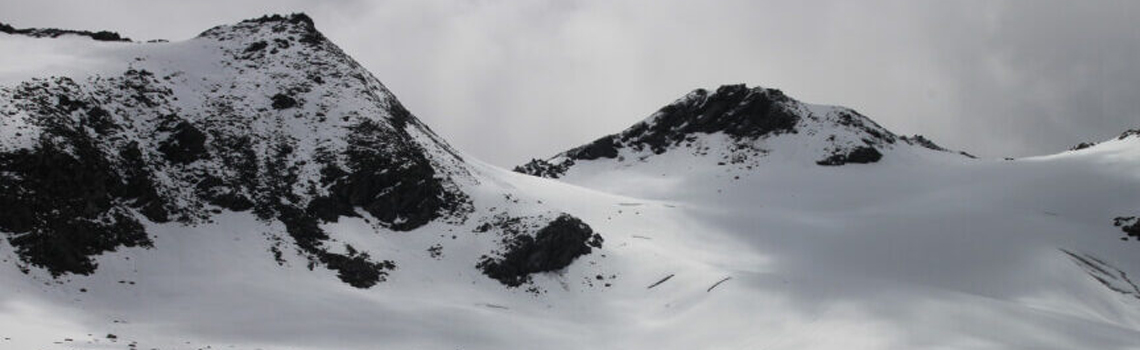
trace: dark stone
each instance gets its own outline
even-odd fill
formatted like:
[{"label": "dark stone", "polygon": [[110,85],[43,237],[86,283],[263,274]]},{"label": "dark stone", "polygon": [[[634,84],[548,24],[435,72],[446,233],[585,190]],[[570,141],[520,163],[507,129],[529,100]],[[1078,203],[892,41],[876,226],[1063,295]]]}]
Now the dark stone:
[{"label": "dark stone", "polygon": [[289,41],[284,39],[279,38],[275,38],[273,39],[278,49],[286,49],[290,47],[291,45]]},{"label": "dark stone", "polygon": [[170,215],[165,205],[165,201],[158,193],[150,173],[147,170],[147,165],[143,159],[142,153],[137,142],[133,141],[120,151],[122,158],[122,164],[120,172],[125,179],[125,188],[122,194],[123,198],[134,198],[132,205],[151,221],[162,223],[170,221]]},{"label": "dark stone", "polygon": [[283,109],[292,108],[297,106],[297,101],[291,97],[280,93],[273,95],[272,98],[272,108],[279,110]]},{"label": "dark stone", "polygon": [[107,31],[101,31],[90,34],[90,37],[98,41],[131,41],[122,37],[118,33]]},{"label": "dark stone", "polygon": [[1121,134],[1117,139],[1119,140],[1123,140],[1130,137],[1135,136],[1140,136],[1140,129],[1130,129]]},{"label": "dark stone", "polygon": [[283,16],[279,14],[267,15],[254,19],[247,20],[242,22],[261,23],[272,23],[277,22],[288,23],[296,25],[300,25],[305,28],[311,30],[315,30],[315,26],[314,23],[310,17],[303,13],[294,13],[287,16]]},{"label": "dark stone", "polygon": [[158,150],[164,154],[167,159],[174,163],[181,164],[186,164],[197,160],[206,158],[207,152],[205,146],[206,136],[203,132],[186,121],[181,121],[173,127],[166,129],[160,129],[160,131],[169,131],[171,136],[159,144]]},{"label": "dark stone", "polygon": [[1070,148],[1069,150],[1072,151],[1080,150],[1088,148],[1096,145],[1096,143],[1084,142],[1082,142]]},{"label": "dark stone", "polygon": [[647,148],[660,155],[668,146],[682,143],[690,134],[723,132],[737,138],[755,138],[766,135],[793,132],[798,116],[781,105],[791,100],[777,90],[757,88],[751,89],[741,84],[721,86],[714,94],[700,88],[681,101],[667,106],[656,112],[653,120],[636,124],[621,134],[606,136],[589,144],[566,152],[571,159],[582,160],[617,157],[619,148],[629,146],[638,149]]},{"label": "dark stone", "polygon": [[521,166],[517,166],[512,170],[515,172],[536,176],[550,178],[558,178],[565,174],[568,169],[576,163],[572,160],[568,159],[558,164],[551,163],[545,160],[537,159],[532,159],[531,161]]},{"label": "dark stone", "polygon": [[947,152],[949,150],[938,145],[932,141],[921,135],[916,134],[910,137],[902,136],[901,139],[905,142],[913,145],[917,145],[929,149],[939,151]]},{"label": "dark stone", "polygon": [[98,106],[93,106],[86,113],[87,118],[84,122],[94,129],[99,134],[106,134],[118,126],[111,119],[110,113]]},{"label": "dark stone", "polygon": [[63,35],[75,35],[88,37],[94,40],[101,41],[113,41],[130,42],[131,40],[121,36],[117,33],[109,31],[101,31],[95,32],[79,30],[75,30],[52,28],[29,28],[17,29],[8,24],[0,23],[0,32],[15,35],[21,35],[38,38],[57,38]]},{"label": "dark stone", "polygon": [[[326,173],[337,177],[322,181],[332,184],[329,190],[333,195],[314,202],[314,210],[318,217],[330,220],[338,216],[353,216],[352,207],[360,207],[395,230],[412,230],[438,217],[439,213],[467,200],[443,188],[431,164],[419,149],[411,142],[393,145],[393,140],[400,137],[371,120],[364,120],[350,129],[348,153],[348,164],[352,170],[328,169]],[[403,132],[398,129],[395,133]]]},{"label": "dark stone", "polygon": [[1140,219],[1134,216],[1129,216],[1127,217],[1118,217],[1114,218],[1114,226],[1120,227],[1123,232],[1128,236],[1134,237],[1140,240]]},{"label": "dark stone", "polygon": [[338,278],[350,285],[357,288],[369,288],[386,279],[387,270],[395,269],[395,263],[389,260],[378,262],[371,261],[368,254],[354,255],[343,255],[324,252],[319,254],[321,260],[329,268],[338,272]]},{"label": "dark stone", "polygon": [[589,226],[573,216],[563,214],[538,231],[534,237],[527,235],[519,235],[509,242],[500,259],[485,257],[477,266],[485,275],[511,287],[517,287],[529,281],[531,274],[535,273],[561,270],[571,264],[577,257],[591,253],[592,248],[600,248],[602,243],[601,236],[594,233]]},{"label": "dark stone", "polygon": [[570,150],[567,154],[571,159],[588,160],[603,158],[616,158],[618,155],[618,147],[620,146],[613,135],[609,135],[601,138],[581,147]]},{"label": "dark stone", "polygon": [[237,212],[247,211],[254,207],[254,203],[246,196],[236,191],[232,185],[227,184],[217,177],[206,175],[195,187],[209,203],[217,206]]},{"label": "dark stone", "polygon": [[354,287],[361,288],[368,288],[385,280],[388,271],[396,268],[395,263],[389,260],[378,262],[373,262],[367,254],[359,254],[351,249],[348,255],[327,252],[322,246],[322,242],[330,237],[320,228],[318,219],[305,211],[283,205],[278,211],[278,218],[285,226],[287,231],[302,251],[310,254],[330,269],[338,272],[338,278]]},{"label": "dark stone", "polygon": [[8,240],[24,261],[47,269],[55,276],[65,273],[90,274],[96,267],[90,256],[113,250],[121,246],[131,247],[152,245],[142,226],[128,211],[115,207],[115,201],[129,193],[124,181],[112,169],[101,152],[82,136],[75,136],[79,139],[72,145],[74,155],[44,140],[36,149],[0,154],[0,169],[5,169],[4,175],[0,175],[0,214],[0,230],[14,233]]},{"label": "dark stone", "polygon": [[766,135],[793,132],[799,117],[782,105],[790,100],[778,90],[757,88],[753,89],[740,84],[722,86],[712,93],[702,89],[693,92],[692,97],[663,108],[656,113],[657,117],[650,123],[638,123],[620,135],[620,140],[628,145],[648,147],[656,153],[661,153],[670,145],[680,144],[691,133],[710,133],[723,132],[736,138],[755,138]]},{"label": "dark stone", "polygon": [[260,51],[264,49],[269,45],[266,41],[258,41],[253,43],[252,43],[243,51],[246,53],[252,53]]},{"label": "dark stone", "polygon": [[845,154],[841,153],[834,154],[823,160],[817,161],[817,165],[828,166],[837,166],[852,163],[864,164],[877,162],[882,158],[882,154],[875,148],[866,146],[858,146]]}]

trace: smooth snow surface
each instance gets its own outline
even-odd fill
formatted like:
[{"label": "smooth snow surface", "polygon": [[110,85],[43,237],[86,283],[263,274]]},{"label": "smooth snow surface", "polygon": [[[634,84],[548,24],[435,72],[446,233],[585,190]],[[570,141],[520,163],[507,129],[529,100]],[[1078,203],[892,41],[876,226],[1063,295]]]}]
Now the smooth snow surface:
[{"label": "smooth snow surface", "polygon": [[[304,258],[285,248],[280,266],[269,249],[287,239],[280,224],[260,221],[248,213],[226,213],[200,225],[150,224],[155,249],[124,249],[98,257],[99,270],[92,275],[54,278],[34,266],[24,274],[10,244],[0,240],[0,349],[841,349],[1140,349],[1140,297],[1109,289],[1088,271],[1093,265],[1140,283],[1140,242],[1124,240],[1112,217],[1140,214],[1140,137],[1109,141],[1084,150],[1010,161],[979,160],[913,147],[899,149],[878,163],[823,167],[814,158],[796,157],[794,135],[769,140],[767,148],[781,150],[748,165],[716,165],[719,158],[674,151],[642,162],[581,162],[560,181],[525,176],[467,159],[476,181],[462,184],[476,206],[471,219],[461,225],[436,222],[410,232],[392,232],[371,223],[367,216],[325,225],[335,241],[401,263],[386,281],[370,289],[354,289],[320,267],[310,272]],[[580,258],[563,272],[535,275],[536,293],[505,287],[474,268],[481,254],[494,248],[495,236],[472,232],[482,218],[505,212],[520,216],[567,212],[582,219],[605,238],[604,248]],[[103,44],[136,51],[142,44]],[[427,249],[439,244],[442,256],[433,257]],[[19,39],[0,37],[4,48]],[[149,44],[179,48],[189,43]],[[1099,261],[1084,265],[1076,256]],[[715,134],[701,142],[718,142]]]}]

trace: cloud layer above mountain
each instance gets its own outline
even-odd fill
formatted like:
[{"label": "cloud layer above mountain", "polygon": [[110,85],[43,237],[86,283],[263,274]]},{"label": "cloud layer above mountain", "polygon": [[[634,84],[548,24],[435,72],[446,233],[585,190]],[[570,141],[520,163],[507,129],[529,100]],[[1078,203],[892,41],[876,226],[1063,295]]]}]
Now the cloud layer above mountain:
[{"label": "cloud layer above mountain", "polygon": [[478,1],[456,0],[414,1],[210,1],[186,2],[122,1],[113,2],[49,1],[0,3],[1,20],[19,27],[57,27],[112,30],[135,39],[185,39],[211,26],[272,12],[306,11],[316,21],[318,28],[377,75],[413,112],[461,149],[498,165],[511,165],[556,152],[623,129],[694,88],[740,83],[778,88],[803,101],[851,106],[898,133],[922,133],[947,146],[985,156],[1016,156],[1057,152],[1079,142],[1105,139],[1140,124],[1140,24],[1140,3],[1127,1],[1069,2],[806,1],[796,2],[642,0],[620,1]]}]

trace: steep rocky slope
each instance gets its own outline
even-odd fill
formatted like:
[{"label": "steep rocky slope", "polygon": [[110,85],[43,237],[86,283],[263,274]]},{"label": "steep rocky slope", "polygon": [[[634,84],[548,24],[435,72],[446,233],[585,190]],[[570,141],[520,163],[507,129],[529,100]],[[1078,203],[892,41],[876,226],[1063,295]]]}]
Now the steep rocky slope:
[{"label": "steep rocky slope", "polygon": [[128,45],[125,50],[134,50],[123,71],[80,77],[44,77],[0,89],[0,125],[5,129],[0,148],[0,225],[24,262],[49,270],[54,275],[92,273],[97,267],[91,257],[122,247],[153,247],[153,239],[140,219],[155,223],[201,224],[222,211],[251,212],[262,220],[281,222],[297,248],[308,256],[310,266],[320,264],[338,272],[342,280],[354,286],[369,287],[382,280],[397,262],[355,251],[334,252],[324,243],[329,237],[320,224],[366,214],[390,231],[409,231],[436,220],[462,224],[474,207],[462,187],[479,183],[463,159],[401,105],[379,81],[318,32],[307,15],[265,17],[213,28],[188,41],[172,44]]}]

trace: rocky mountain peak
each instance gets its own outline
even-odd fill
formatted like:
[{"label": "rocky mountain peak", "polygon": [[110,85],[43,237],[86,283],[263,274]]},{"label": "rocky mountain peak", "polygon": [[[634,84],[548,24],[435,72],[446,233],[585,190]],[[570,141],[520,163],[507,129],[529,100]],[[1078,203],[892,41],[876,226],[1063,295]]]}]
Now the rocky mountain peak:
[{"label": "rocky mountain peak", "polygon": [[[0,124],[5,134],[0,149],[0,207],[0,231],[13,233],[9,240],[25,262],[48,269],[54,274],[94,272],[92,256],[119,248],[153,244],[140,220],[191,225],[207,221],[222,210],[251,211],[264,221],[280,221],[313,265],[325,265],[353,286],[366,287],[381,281],[395,263],[357,254],[330,251],[321,224],[365,212],[389,230],[407,231],[441,218],[463,220],[471,204],[458,184],[467,174],[466,166],[451,148],[414,117],[376,78],[318,33],[307,15],[286,16],[267,16],[211,29],[189,42],[150,46],[122,74],[39,78],[0,89]],[[216,40],[220,45],[201,45],[201,40]]]},{"label": "rocky mountain peak", "polygon": [[[619,162],[632,158],[640,161],[674,150],[687,149],[695,154],[715,153],[726,162],[740,163],[747,159],[758,159],[778,150],[769,144],[780,138],[785,147],[802,148],[817,154],[813,162],[822,166],[837,166],[852,163],[873,163],[879,161],[898,142],[937,151],[949,151],[922,137],[907,138],[898,136],[879,125],[869,118],[849,108],[807,104],[788,97],[781,90],[735,84],[722,86],[714,90],[697,89],[659,110],[644,120],[617,134],[610,135],[544,160],[536,159],[515,169],[516,171],[544,177],[559,177],[577,162],[612,159]],[[724,137],[722,144],[709,151],[705,146],[710,137]]]},{"label": "rocky mountain peak", "polygon": [[212,38],[220,41],[249,39],[261,37],[270,37],[282,39],[294,38],[303,43],[315,44],[324,39],[323,35],[319,32],[311,18],[303,13],[296,13],[289,15],[268,15],[257,18],[244,20],[235,24],[217,26],[199,34],[198,38]]},{"label": "rocky mountain peak", "polygon": [[792,101],[779,90],[757,87],[749,88],[743,84],[721,86],[712,93],[703,89],[695,90],[681,99],[663,108],[647,121],[635,125],[621,135],[621,140],[649,146],[656,153],[663,152],[666,146],[677,142],[694,133],[713,133],[722,132],[733,137],[744,138],[754,138],[770,134],[793,132],[799,117],[788,104]]}]

